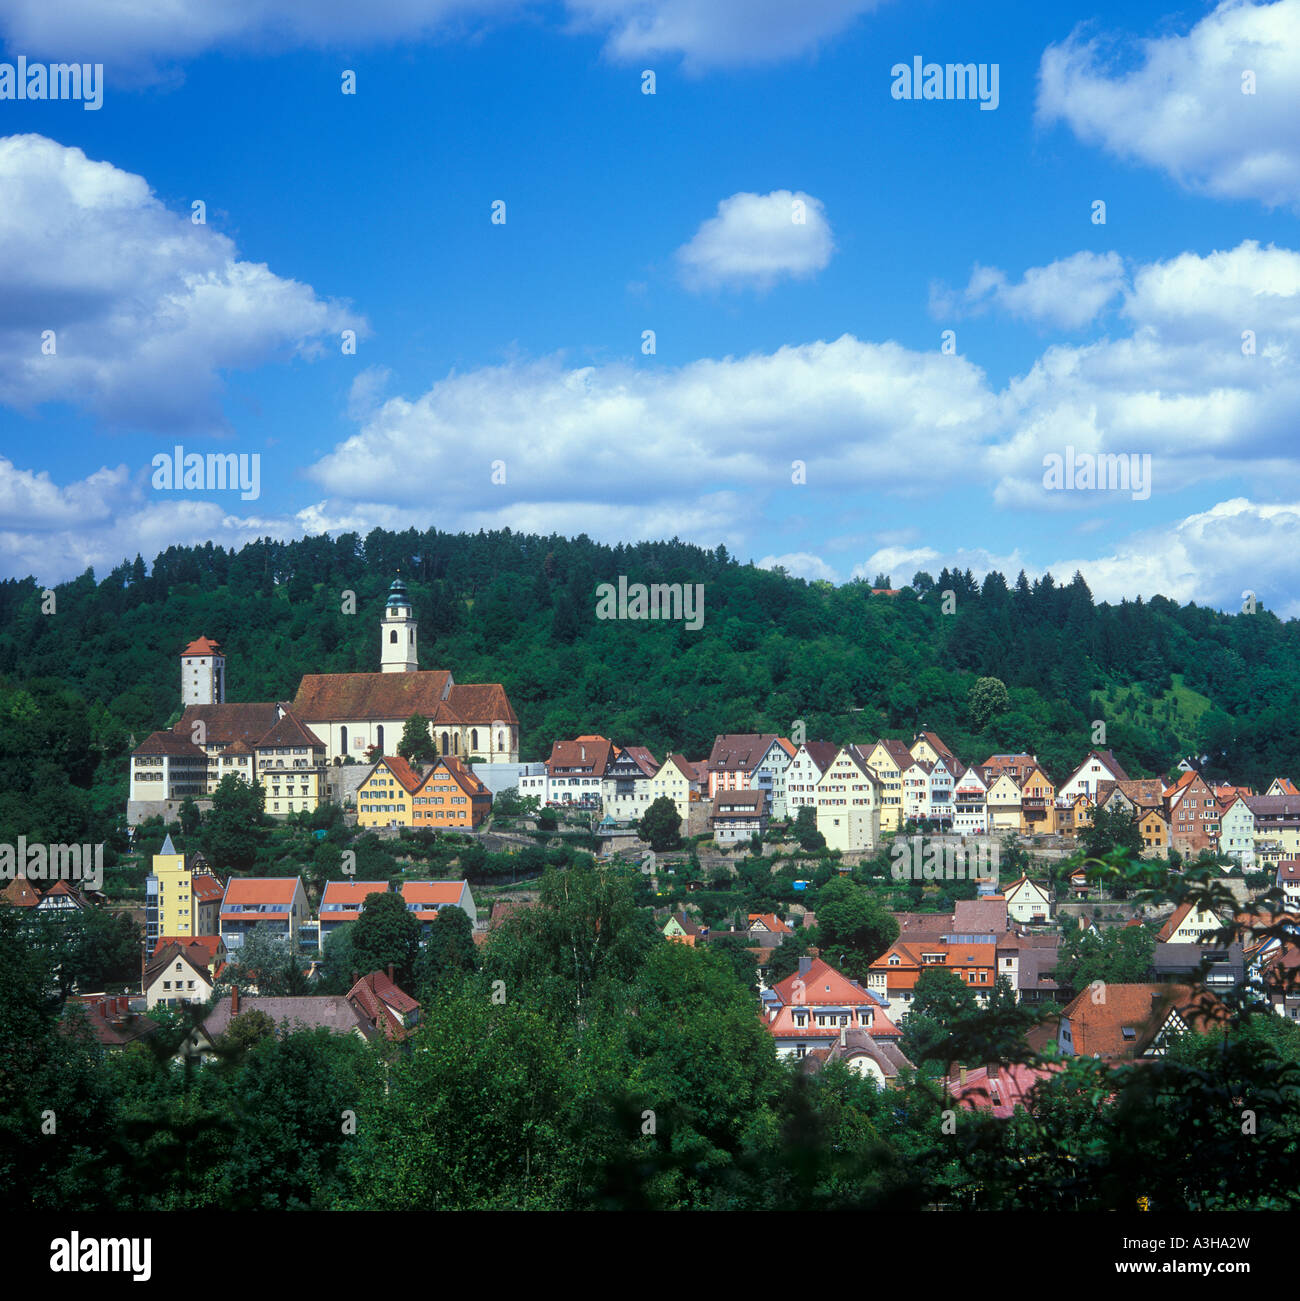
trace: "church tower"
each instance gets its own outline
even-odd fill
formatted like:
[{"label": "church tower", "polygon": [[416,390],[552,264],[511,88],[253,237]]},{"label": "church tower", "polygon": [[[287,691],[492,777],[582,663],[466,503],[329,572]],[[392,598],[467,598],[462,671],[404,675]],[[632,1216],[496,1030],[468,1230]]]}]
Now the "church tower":
[{"label": "church tower", "polygon": [[399,575],[394,580],[387,598],[385,611],[381,624],[381,671],[385,673],[418,671],[417,624],[405,587]]},{"label": "church tower", "polygon": [[225,703],[225,657],[218,644],[204,635],[186,646],[181,655],[182,706]]}]

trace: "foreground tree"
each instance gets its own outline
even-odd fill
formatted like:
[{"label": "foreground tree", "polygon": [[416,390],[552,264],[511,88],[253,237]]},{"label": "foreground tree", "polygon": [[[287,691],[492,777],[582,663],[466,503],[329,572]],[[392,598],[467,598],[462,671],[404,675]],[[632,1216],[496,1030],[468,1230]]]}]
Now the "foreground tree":
[{"label": "foreground tree", "polygon": [[671,851],[681,847],[680,831],[681,819],[675,803],[670,797],[660,796],[652,802],[637,824],[637,833],[642,840],[647,841],[655,852]]}]

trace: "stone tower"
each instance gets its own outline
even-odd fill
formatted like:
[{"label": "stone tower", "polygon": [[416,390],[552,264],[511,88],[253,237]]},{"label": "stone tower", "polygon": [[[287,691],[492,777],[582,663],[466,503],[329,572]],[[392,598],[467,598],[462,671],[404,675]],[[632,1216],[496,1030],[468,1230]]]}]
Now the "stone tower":
[{"label": "stone tower", "polygon": [[181,655],[181,686],[182,706],[225,703],[225,657],[218,644],[204,635],[186,646]]}]

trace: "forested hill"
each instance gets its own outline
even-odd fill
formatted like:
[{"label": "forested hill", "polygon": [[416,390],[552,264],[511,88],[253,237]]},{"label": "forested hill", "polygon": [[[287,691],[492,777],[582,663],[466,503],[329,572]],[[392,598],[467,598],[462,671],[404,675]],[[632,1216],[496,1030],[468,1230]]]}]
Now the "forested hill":
[{"label": "forested hill", "polygon": [[[504,682],[521,721],[525,759],[544,758],[553,739],[585,732],[702,757],[718,732],[771,730],[786,735],[803,718],[808,738],[860,741],[925,726],[940,732],[968,763],[997,750],[1032,750],[1059,781],[1092,744],[1092,719],[1108,720],[1107,742],[1133,774],[1163,772],[1193,747],[1211,756],[1206,772],[1260,785],[1279,773],[1300,776],[1300,626],[1261,611],[1231,616],[1163,599],[1096,605],[1081,576],[1068,583],[963,574],[918,575],[896,596],[873,596],[870,584],[807,583],[675,541],[610,547],[589,540],[502,533],[375,532],[252,544],[235,553],[216,546],[168,549],[147,569],[139,557],[97,581],[91,572],[55,589],[56,612],[46,615],[34,580],[0,582],[0,832],[63,827],[69,840],[97,813],[121,818],[129,734],[139,739],[178,715],[178,653],[200,633],[220,640],[228,657],[228,696],[235,701],[291,698],[304,672],[376,670],[380,658],[378,619],[393,574],[403,572],[419,619],[421,666],[452,669],[458,682]],[[704,625],[597,620],[595,586],[622,576],[636,582],[704,584]],[[1010,691],[1004,707],[984,720],[968,697],[981,676],[999,678]],[[341,613],[347,590],[356,594],[356,614]],[[942,612],[944,590],[955,593],[955,612]]]}]

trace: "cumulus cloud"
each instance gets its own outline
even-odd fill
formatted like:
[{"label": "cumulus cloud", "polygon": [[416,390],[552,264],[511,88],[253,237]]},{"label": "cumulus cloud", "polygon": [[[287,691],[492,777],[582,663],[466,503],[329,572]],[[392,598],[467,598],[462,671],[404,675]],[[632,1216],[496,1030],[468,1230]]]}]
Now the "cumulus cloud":
[{"label": "cumulus cloud", "polygon": [[996,481],[995,501],[1003,507],[1096,505],[1096,496],[1085,492],[1054,492],[1043,489],[1043,455],[1073,446],[1077,452],[1151,455],[1156,493],[1171,493],[1195,484],[1238,475],[1271,492],[1300,488],[1294,445],[1294,413],[1300,401],[1300,253],[1247,241],[1235,248],[1202,255],[1191,253],[1137,268],[1119,312],[1131,328],[1124,336],[1047,349],[1026,374],[1011,381],[999,398],[1005,435],[986,452],[986,469]]},{"label": "cumulus cloud", "polygon": [[[65,401],[117,425],[180,432],[220,427],[220,372],[319,349],[322,339],[348,327],[364,331],[364,323],[337,303],[322,301],[309,286],[274,275],[266,265],[239,260],[232,240],[167,210],[151,193],[144,179],[36,134],[0,138],[0,284],[0,403],[27,409],[48,401]],[[52,331],[53,353],[42,349],[47,331]]]},{"label": "cumulus cloud", "polygon": [[1083,251],[1044,266],[1027,269],[1019,282],[1011,282],[1000,268],[975,265],[966,289],[956,292],[938,284],[931,288],[931,311],[938,319],[978,315],[993,305],[1018,317],[1067,329],[1077,329],[1092,322],[1125,288],[1124,262],[1116,252],[1101,254]]},{"label": "cumulus cloud", "polygon": [[716,215],[703,223],[689,243],[676,252],[684,284],[693,289],[750,287],[765,290],[782,278],[805,279],[826,268],[835,247],[822,202],[801,191],[777,190],[765,195],[741,192],[719,202]]},{"label": "cumulus cloud", "polygon": [[[1137,41],[1105,40],[1077,28],[1065,42],[1047,47],[1040,64],[1037,115],[1043,125],[1062,121],[1085,143],[1101,146],[1117,156],[1163,170],[1184,187],[1222,198],[1258,200],[1269,206],[1290,205],[1300,209],[1300,0],[1255,4],[1226,0],[1184,34]],[[1254,93],[1243,93],[1243,73],[1254,74]]]},{"label": "cumulus cloud", "polygon": [[780,555],[769,555],[756,562],[758,568],[770,570],[781,568],[792,576],[813,580],[837,581],[836,573],[822,558],[812,553],[803,552]]},{"label": "cumulus cloud", "polygon": [[[337,499],[427,503],[429,483],[438,483],[442,497],[496,511],[502,497],[542,505],[570,501],[579,483],[584,501],[632,504],[693,498],[702,483],[758,489],[789,485],[792,460],[806,461],[808,485],[876,484],[884,458],[894,466],[890,487],[919,488],[961,476],[960,461],[977,453],[980,431],[989,429],[996,404],[981,371],[965,360],[843,337],[837,340],[781,348],[774,353],[692,362],[679,368],[640,369],[624,364],[567,369],[556,359],[503,365],[450,376],[416,399],[390,398],[358,432],[308,469],[308,477]],[[920,465],[912,453],[922,437],[939,443],[949,455]],[[503,460],[506,485],[492,484],[489,466]]]},{"label": "cumulus cloud", "polygon": [[[279,49],[371,45],[469,34],[537,11],[529,0],[373,0],[362,6],[341,0],[225,0],[134,0],[129,4],[103,4],[101,0],[5,0],[0,26],[9,47],[33,55],[94,60],[141,67],[169,59],[191,58],[211,49]],[[792,5],[786,0],[608,0],[566,0],[567,28],[573,32],[605,34],[607,55],[622,62],[654,56],[684,56],[688,67],[771,62],[806,54],[845,30],[881,0],[826,0],[810,5]]]}]

